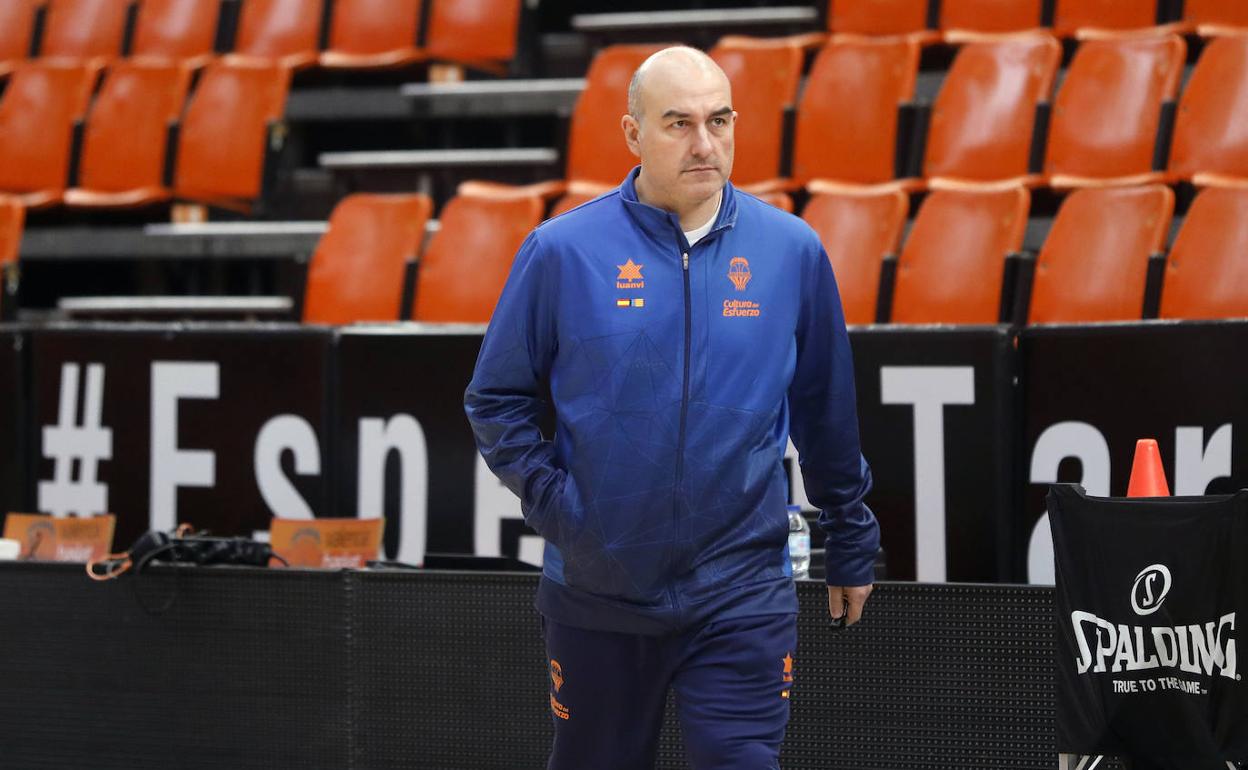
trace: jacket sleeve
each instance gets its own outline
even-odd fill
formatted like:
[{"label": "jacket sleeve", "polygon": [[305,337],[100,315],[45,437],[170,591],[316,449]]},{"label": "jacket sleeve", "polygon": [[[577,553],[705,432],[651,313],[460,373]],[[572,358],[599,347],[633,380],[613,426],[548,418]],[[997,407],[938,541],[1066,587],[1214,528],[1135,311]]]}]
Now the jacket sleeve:
[{"label": "jacket sleeve", "polygon": [[797,356],[793,380],[788,391],[791,437],[797,450],[807,498],[820,509],[819,524],[826,534],[826,572],[828,585],[855,586],[872,584],[874,563],[879,546],[879,524],[863,500],[873,484],[870,470],[860,451],[852,357],[839,294],[829,260],[821,247],[817,247],[818,259],[808,261],[804,277],[797,330]]},{"label": "jacket sleeve", "polygon": [[557,296],[557,275],[552,275],[543,258],[543,249],[535,231],[521,245],[487,331],[465,397],[465,410],[479,450],[490,469],[520,498],[525,522],[546,539],[558,543],[557,516],[548,515],[556,507],[564,485],[565,472],[556,465],[553,443],[542,436],[538,423],[545,407],[541,392],[556,352],[555,318],[552,297]]}]

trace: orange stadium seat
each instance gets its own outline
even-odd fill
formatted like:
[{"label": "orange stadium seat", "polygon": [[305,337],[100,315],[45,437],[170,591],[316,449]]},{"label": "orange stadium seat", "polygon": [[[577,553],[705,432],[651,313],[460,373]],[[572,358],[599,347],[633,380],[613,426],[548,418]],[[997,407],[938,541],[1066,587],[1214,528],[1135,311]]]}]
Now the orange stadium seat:
[{"label": "orange stadium seat", "polygon": [[1157,22],[1158,0],[1056,0],[1054,12],[1054,33],[1064,37],[1074,36],[1084,30],[1111,31],[1133,30],[1155,26]]},{"label": "orange stadium seat", "polygon": [[191,74],[184,65],[147,60],[117,62],[106,73],[102,87],[88,114],[80,160],[78,186],[65,191],[64,201],[67,205],[89,207],[139,206],[169,199],[170,193],[164,181],[169,122],[177,121],[185,102]]},{"label": "orange stadium seat", "polygon": [[921,43],[936,42],[939,33],[927,27],[929,0],[831,0],[828,16],[828,28],[831,32],[874,36],[905,35]]},{"label": "orange stadium seat", "polygon": [[816,178],[861,184],[884,182],[894,177],[898,121],[898,105],[913,98],[919,60],[919,47],[915,42],[902,38],[860,38],[834,37],[816,58],[802,95],[797,112],[793,177],[800,184]]},{"label": "orange stadium seat", "polygon": [[1186,48],[1181,37],[1168,35],[1097,40],[1081,43],[1055,100],[1049,135],[1045,170],[1053,187],[1073,187],[1112,183],[1144,183],[1159,180],[1163,175],[1152,170],[1162,103],[1175,97],[1182,71]]},{"label": "orange stadium seat", "polygon": [[1171,172],[1198,185],[1215,184],[1227,178],[1248,179],[1248,36],[1237,35],[1213,39],[1206,46],[1179,101],[1169,166]]},{"label": "orange stadium seat", "polygon": [[340,324],[369,321],[396,321],[401,319],[400,307],[406,263],[418,256],[433,204],[427,195],[376,195],[358,194],[342,199],[331,214],[328,231],[321,239],[309,265],[303,312],[303,321],[311,323]]},{"label": "orange stadium seat", "polygon": [[200,67],[212,58],[220,8],[220,0],[142,0],[135,29],[131,55],[135,57],[151,57],[181,60],[189,66]]},{"label": "orange stadium seat", "polygon": [[85,112],[99,69],[97,65],[66,62],[31,62],[20,63],[12,75],[0,101],[0,191],[19,194],[28,208],[50,205],[60,202],[67,184],[74,124]]},{"label": "orange stadium seat", "polygon": [[756,197],[772,206],[788,213],[794,213],[794,205],[791,196],[784,192],[771,192],[759,193]]},{"label": "orange stadium seat", "polygon": [[940,11],[940,25],[944,39],[948,42],[955,43],[973,41],[983,36],[1036,30],[1041,28],[1042,14],[1042,0],[941,0]]},{"label": "orange stadium seat", "polygon": [[13,264],[17,262],[24,219],[24,207],[20,199],[14,196],[0,194],[0,267]]},{"label": "orange stadium seat", "polygon": [[49,58],[91,59],[98,58],[109,59],[121,56],[124,33],[131,0],[49,0],[47,19],[40,55]]},{"label": "orange stadium seat", "polygon": [[998,190],[938,190],[931,193],[922,205],[898,261],[891,320],[900,323],[966,323],[989,324],[998,322],[1002,314],[1002,286],[1004,282],[1006,257],[1021,247],[1026,226],[1030,195],[1024,187]]},{"label": "orange stadium seat", "polygon": [[908,209],[908,196],[903,192],[894,190],[852,193],[836,192],[820,193],[816,184],[812,186],[812,196],[803,211],[802,218],[816,231],[833,267],[847,324],[869,324],[876,320],[879,290],[884,257],[897,252]]},{"label": "orange stadium seat", "polygon": [[[520,187],[490,182],[472,181],[462,183],[460,192],[469,191],[472,197],[490,197],[508,200],[535,197],[543,199],[557,197],[552,216],[566,212],[617,186],[638,161],[623,140],[619,121],[627,109],[627,91],[633,72],[652,54],[667,46],[663,44],[612,45],[600,50],[591,63],[586,76],[586,86],[578,98],[571,118],[567,148],[566,181],[554,180]],[[617,141],[603,141],[614,136]]]},{"label": "orange stadium seat", "polygon": [[710,54],[728,76],[732,90],[733,107],[742,116],[735,128],[735,157],[732,175],[735,184],[749,191],[761,192],[773,189],[780,181],[780,162],[784,139],[785,110],[795,104],[804,58],[803,38],[753,38],[741,36],[725,36],[711,49]]},{"label": "orange stadium seat", "polygon": [[314,64],[318,59],[323,6],[323,0],[243,0],[234,49],[237,54],[278,61],[288,67],[301,68]]},{"label": "orange stadium seat", "polygon": [[7,299],[16,295],[17,267],[20,244],[24,220],[24,207],[18,198],[0,194],[0,282],[0,310],[6,318],[12,316],[7,311]]},{"label": "orange stadium seat", "polygon": [[1028,321],[1032,323],[1078,323],[1142,319],[1150,255],[1163,253],[1174,206],[1174,193],[1163,184],[1138,187],[1097,188],[1077,190],[1064,200],[1036,262]]},{"label": "orange stadium seat", "polygon": [[420,30],[422,0],[333,0],[328,49],[320,54],[320,66],[331,68],[383,68],[404,66],[424,59],[424,52],[417,46]]},{"label": "orange stadium seat", "polygon": [[515,58],[520,24],[521,0],[430,0],[426,53],[433,59],[449,60],[495,71]]},{"label": "orange stadium seat", "polygon": [[[567,154],[568,199],[557,203],[558,214],[574,207],[618,185],[637,161],[621,138],[620,119],[627,109],[627,89],[633,73],[645,59],[665,46],[661,44],[638,44],[634,45],[615,45],[603,49],[593,58],[586,76],[587,83],[575,106],[570,125]],[[604,141],[604,137],[616,137],[619,141]]]},{"label": "orange stadium seat", "polygon": [[937,187],[941,178],[978,182],[1009,179],[1022,180],[1028,178],[1028,167],[1037,102],[1048,101],[1061,56],[1061,47],[1055,39],[1046,34],[967,44],[958,53],[933,106],[925,156],[924,175]]},{"label": "orange stadium seat", "polygon": [[0,76],[4,76],[19,62],[26,59],[30,52],[36,12],[44,0],[6,0],[0,3]]},{"label": "orange stadium seat", "polygon": [[1194,200],[1169,254],[1162,291],[1159,317],[1166,319],[1211,319],[1248,317],[1248,225],[1248,188],[1209,188],[1200,192]]},{"label": "orange stadium seat", "polygon": [[444,207],[439,218],[440,228],[431,240],[420,262],[413,315],[415,321],[488,323],[510,270],[514,256],[528,234],[541,220],[544,204],[538,196],[482,197],[461,194],[451,199]]},{"label": "orange stadium seat", "polygon": [[1185,22],[1194,27],[1198,34],[1208,37],[1229,34],[1241,34],[1248,33],[1248,4],[1240,0],[1185,0],[1183,7],[1183,15]]},{"label": "orange stadium seat", "polygon": [[290,70],[280,64],[249,60],[218,60],[207,66],[185,112],[178,145],[174,192],[177,197],[245,211],[261,195],[264,165],[272,127],[283,115],[290,82]]}]

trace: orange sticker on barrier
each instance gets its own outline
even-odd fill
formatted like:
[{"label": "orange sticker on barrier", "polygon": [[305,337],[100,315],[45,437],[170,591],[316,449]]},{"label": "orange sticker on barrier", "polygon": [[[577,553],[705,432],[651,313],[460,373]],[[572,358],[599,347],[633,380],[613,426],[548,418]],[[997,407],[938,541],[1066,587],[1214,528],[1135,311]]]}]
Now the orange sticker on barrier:
[{"label": "orange sticker on barrier", "polygon": [[360,568],[379,556],[384,528],[384,519],[321,518],[317,519],[287,519],[273,518],[270,530],[270,544],[274,552],[286,560],[289,566],[325,568]]},{"label": "orange sticker on barrier", "polygon": [[11,513],[6,516],[3,537],[19,541],[22,547],[18,559],[26,560],[86,563],[106,556],[111,550],[114,534],[116,518],[110,514],[87,517],[71,517],[59,518],[41,514]]}]

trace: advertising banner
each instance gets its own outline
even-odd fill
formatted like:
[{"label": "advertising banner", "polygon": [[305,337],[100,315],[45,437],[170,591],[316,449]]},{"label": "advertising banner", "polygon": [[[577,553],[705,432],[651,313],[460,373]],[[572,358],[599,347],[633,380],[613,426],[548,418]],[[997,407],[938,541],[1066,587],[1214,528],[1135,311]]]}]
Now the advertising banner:
[{"label": "advertising banner", "polygon": [[1020,509],[1023,520],[1016,529],[1019,578],[1036,583],[1053,584],[1053,557],[1044,502],[1050,482],[1079,483],[1093,496],[1125,495],[1137,439],[1154,438],[1158,442],[1172,495],[1226,494],[1248,486],[1248,328],[1246,322],[1155,322],[1029,328],[1020,335],[1025,406],[1019,473],[1024,491]]},{"label": "advertising banner", "polygon": [[160,326],[103,324],[41,329],[30,332],[32,393],[28,417],[34,421],[30,454],[35,481],[32,499],[36,511],[60,517],[114,513],[117,517],[116,546],[122,550],[147,529],[169,530],[184,522],[220,535],[248,535],[269,529],[271,517],[304,518],[328,514],[326,389],[331,333],[324,328],[277,325]]},{"label": "advertising banner", "polygon": [[850,330],[854,355],[861,442],[876,483],[867,501],[880,520],[890,579],[929,581],[1004,581],[1010,579],[1010,535],[1008,511],[1013,510],[1016,442],[1017,358],[1013,336],[1008,327],[873,327]]},{"label": "advertising banner", "polygon": [[24,377],[24,339],[18,327],[0,325],[0,513],[26,509],[26,434],[23,408],[25,396]]}]

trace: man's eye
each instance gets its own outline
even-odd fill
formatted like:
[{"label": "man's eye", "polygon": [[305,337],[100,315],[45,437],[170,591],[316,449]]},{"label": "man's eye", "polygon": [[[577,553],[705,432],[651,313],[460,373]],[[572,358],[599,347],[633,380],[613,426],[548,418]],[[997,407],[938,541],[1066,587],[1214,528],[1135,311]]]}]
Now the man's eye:
[{"label": "man's eye", "polygon": [[673,127],[682,128],[687,125],[687,121],[683,120],[678,120],[673,123]]},{"label": "man's eye", "polygon": [[721,117],[715,117],[712,122],[717,127],[721,127],[727,124],[726,118]]}]

